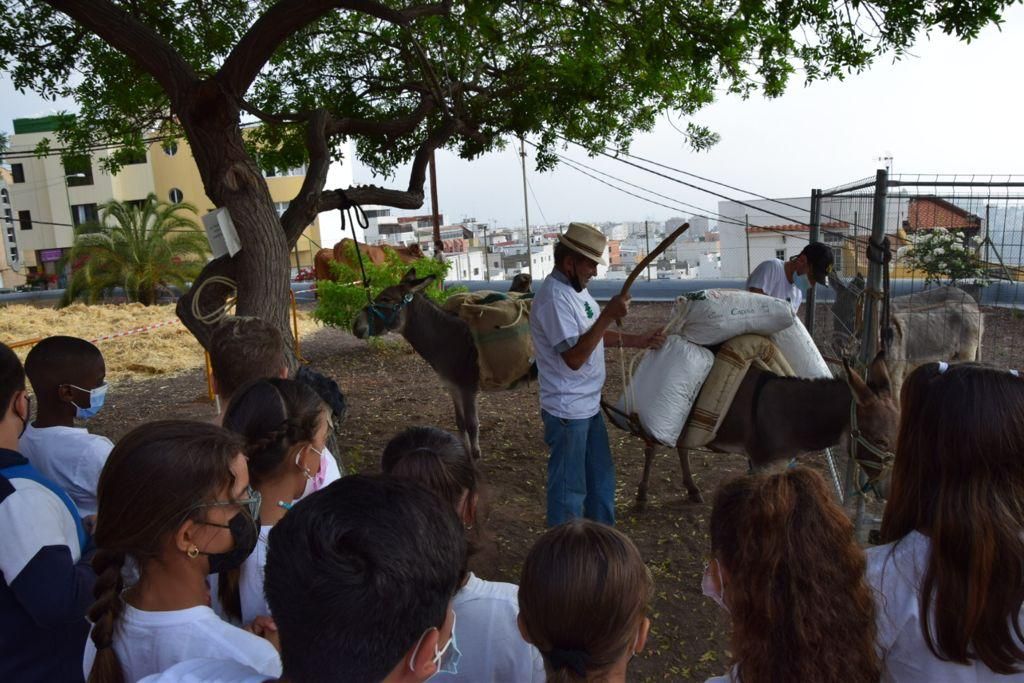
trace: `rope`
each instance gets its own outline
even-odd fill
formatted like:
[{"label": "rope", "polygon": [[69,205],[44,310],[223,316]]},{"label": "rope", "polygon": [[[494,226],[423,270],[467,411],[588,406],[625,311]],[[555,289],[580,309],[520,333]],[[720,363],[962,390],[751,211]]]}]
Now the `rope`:
[{"label": "rope", "polygon": [[[365,231],[369,225],[365,212],[360,205],[354,204],[349,200],[343,190],[337,190],[342,200],[339,210],[341,221],[341,234],[345,232],[346,222],[350,225],[357,258],[361,273],[362,281],[368,304],[372,305],[373,299],[371,292],[371,283],[366,273],[359,241],[356,232],[356,223]],[[351,209],[354,213],[354,218],[348,217]]]},{"label": "rope", "polygon": [[[229,310],[235,306],[237,301],[237,283],[230,278],[223,276],[211,276],[200,284],[195,290],[192,297],[191,308],[192,315],[196,320],[205,325],[212,325],[222,320],[227,315]],[[229,289],[231,293],[225,298],[225,303],[204,315],[200,310],[200,300],[203,289],[211,284],[219,284]]]}]

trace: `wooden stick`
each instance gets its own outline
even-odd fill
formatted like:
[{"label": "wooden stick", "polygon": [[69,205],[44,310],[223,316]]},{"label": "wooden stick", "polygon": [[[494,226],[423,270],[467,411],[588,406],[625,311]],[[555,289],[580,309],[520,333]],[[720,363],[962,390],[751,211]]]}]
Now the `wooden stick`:
[{"label": "wooden stick", "polygon": [[643,270],[658,257],[681,235],[690,227],[688,223],[684,223],[652,250],[630,274],[626,280],[622,289],[619,295],[627,295],[633,283]]}]

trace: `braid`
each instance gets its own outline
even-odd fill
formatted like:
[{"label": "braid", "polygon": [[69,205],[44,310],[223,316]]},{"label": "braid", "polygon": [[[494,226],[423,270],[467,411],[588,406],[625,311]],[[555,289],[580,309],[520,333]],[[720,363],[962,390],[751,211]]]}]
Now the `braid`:
[{"label": "braid", "polygon": [[115,629],[124,607],[122,595],[123,584],[122,569],[125,562],[125,553],[100,548],[96,553],[92,561],[92,565],[97,575],[94,591],[95,601],[87,614],[94,625],[90,634],[96,649],[96,656],[88,678],[88,683],[124,683],[124,675],[113,645]]}]

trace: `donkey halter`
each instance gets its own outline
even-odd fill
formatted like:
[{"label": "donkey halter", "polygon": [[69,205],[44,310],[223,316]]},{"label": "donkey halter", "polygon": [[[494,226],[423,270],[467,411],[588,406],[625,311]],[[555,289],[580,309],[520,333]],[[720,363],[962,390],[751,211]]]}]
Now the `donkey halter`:
[{"label": "donkey halter", "polygon": [[392,304],[384,304],[376,302],[371,302],[366,308],[369,314],[367,320],[371,335],[373,331],[373,319],[376,318],[382,322],[385,330],[389,329],[394,324],[402,310],[407,307],[414,297],[412,293],[405,294],[400,302]]},{"label": "donkey halter", "polygon": [[[860,430],[858,425],[856,396],[851,388],[850,441],[850,457],[864,470],[866,475],[868,466],[879,471],[873,478],[869,475],[866,483],[858,489],[858,493],[862,494],[875,488],[877,483],[886,475],[891,468],[896,455],[891,451],[884,450],[869,441]],[[862,458],[858,457],[857,450],[858,445],[877,457],[877,461]]]}]

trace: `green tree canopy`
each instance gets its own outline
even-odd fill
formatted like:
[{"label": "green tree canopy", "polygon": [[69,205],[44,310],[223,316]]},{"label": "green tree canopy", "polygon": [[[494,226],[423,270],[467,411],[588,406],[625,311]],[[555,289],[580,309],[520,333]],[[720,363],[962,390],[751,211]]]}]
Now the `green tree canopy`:
[{"label": "green tree canopy", "polygon": [[72,266],[72,275],[60,305],[66,305],[79,298],[84,298],[91,303],[100,299],[105,291],[118,287],[123,288],[127,299],[149,305],[155,303],[160,289],[172,284],[184,290],[203,268],[207,252],[205,236],[191,219],[179,212],[188,211],[195,212],[195,208],[186,203],[169,203],[158,200],[153,193],[139,203],[112,201],[101,206],[99,223],[85,223],[75,228],[75,242],[67,257]]},{"label": "green tree canopy", "polygon": [[[625,145],[666,109],[693,115],[722,89],[745,97],[756,91],[777,97],[795,72],[809,80],[842,76],[863,69],[881,52],[902,53],[923,30],[937,29],[969,41],[1012,0],[897,0],[890,2],[819,0],[511,0],[220,0],[24,0],[4,2],[6,23],[0,31],[0,58],[17,86],[49,96],[72,96],[80,108],[40,150],[56,145],[78,154],[103,141],[124,146],[110,161],[113,167],[142,150],[149,130],[189,139],[208,197],[232,212],[244,249],[233,259],[216,259],[203,275],[227,275],[238,280],[238,312],[271,318],[287,335],[287,250],[319,212],[364,202],[416,209],[422,204],[426,165],[434,149],[448,148],[468,159],[505,144],[509,136],[528,135],[540,145],[539,165],[550,166],[561,135],[593,149]],[[327,166],[344,136],[355,140],[358,159],[380,174],[391,174],[403,162],[413,161],[408,179],[396,188],[361,187],[324,190]],[[301,190],[279,222],[258,166],[290,167],[306,162],[309,170]],[[688,139],[697,149],[715,142],[714,133],[691,120]],[[187,318],[187,301],[178,313],[202,342],[208,337],[201,324]],[[259,119],[265,124],[243,138],[239,120]],[[210,306],[225,294],[209,288]]]}]

